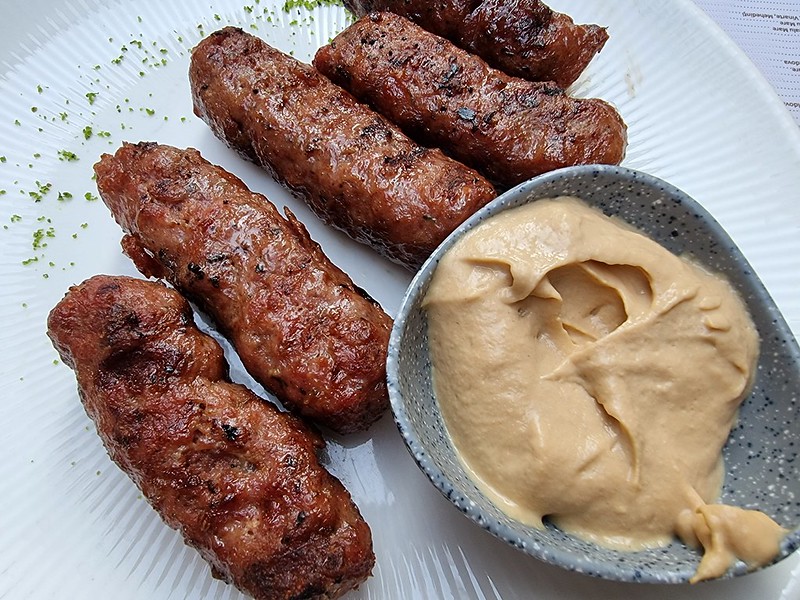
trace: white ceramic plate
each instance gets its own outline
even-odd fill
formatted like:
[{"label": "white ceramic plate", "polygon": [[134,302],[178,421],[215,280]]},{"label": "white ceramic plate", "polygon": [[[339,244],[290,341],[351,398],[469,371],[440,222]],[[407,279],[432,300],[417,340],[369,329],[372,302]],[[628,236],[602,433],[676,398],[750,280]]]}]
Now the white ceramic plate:
[{"label": "white ceramic plate", "polygon": [[[234,23],[305,60],[348,21],[338,5],[283,11],[283,1],[165,0],[109,1],[4,0],[0,23],[0,247],[0,365],[4,430],[0,440],[0,598],[241,598],[237,591],[211,578],[206,564],[161,522],[129,480],[110,462],[79,402],[72,372],[60,363],[45,334],[45,316],[69,286],[97,273],[137,274],[119,248],[120,231],[96,196],[90,168],[101,152],[113,152],[122,141],[151,140],[178,146],[194,146],[280,205],[289,204],[332,258],[393,315],[411,275],[326,227],[259,170],[228,151],[192,113],[187,80],[188,51],[203,34]],[[611,41],[572,90],[577,94],[599,96],[615,103],[629,124],[630,143],[625,165],[669,180],[704,204],[731,234],[771,292],[797,336],[800,325],[800,132],[776,95],[734,45],[689,0],[594,2],[590,0],[552,0],[550,4],[582,21],[608,25]],[[800,562],[797,556],[748,577],[690,587],[631,586],[591,579],[547,566],[518,553],[471,524],[428,483],[408,454],[389,416],[366,434],[329,441],[329,466],[350,490],[373,530],[378,563],[372,578],[351,598],[637,598],[788,599],[800,597]],[[235,379],[252,384],[233,355]]]}]

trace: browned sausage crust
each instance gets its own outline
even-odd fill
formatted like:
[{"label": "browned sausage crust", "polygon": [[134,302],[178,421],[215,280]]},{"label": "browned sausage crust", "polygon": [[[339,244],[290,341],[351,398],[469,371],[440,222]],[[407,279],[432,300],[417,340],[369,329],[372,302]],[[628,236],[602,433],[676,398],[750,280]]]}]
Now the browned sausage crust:
[{"label": "browned sausage crust", "polygon": [[191,54],[190,79],[196,113],[209,124],[217,136],[247,157],[262,165],[313,209],[324,221],[348,233],[353,239],[367,243],[401,264],[414,268],[420,264],[455,227],[496,195],[491,185],[473,170],[445,156],[441,151],[425,148],[409,140],[400,130],[311,68],[237,28],[225,28],[202,41]]},{"label": "browned sausage crust", "polygon": [[388,11],[404,16],[430,31],[483,58],[486,62],[510,75],[536,81],[553,81],[564,89],[575,81],[595,55],[601,50],[608,38],[606,30],[598,25],[578,25],[567,15],[553,11],[539,0],[344,0],[345,6],[359,17],[373,11]]},{"label": "browned sausage crust", "polygon": [[215,319],[222,332],[231,340],[248,372],[289,408],[342,434],[365,429],[389,407],[385,379],[385,363],[391,320],[345,273],[335,267],[289,211],[285,219],[265,197],[250,191],[240,179],[203,159],[195,149],[186,150],[150,143],[124,144],[113,156],[105,154],[95,168],[99,193],[126,234],[122,247],[145,275],[165,278]]},{"label": "browned sausage crust", "polygon": [[573,99],[551,83],[536,83],[513,77],[490,67],[481,59],[395,14],[384,12],[365,16],[338,35],[330,44],[319,49],[314,60],[317,69],[402,128],[409,135],[425,145],[441,147],[452,156],[478,170],[499,185],[509,187],[550,170],[580,164],[617,164],[623,159],[626,143],[626,127],[616,110],[601,99]]},{"label": "browned sausage crust", "polygon": [[213,574],[260,600],[338,597],[367,579],[374,563],[370,531],[344,487],[319,464],[316,454],[325,442],[298,419],[261,400],[243,386],[229,383],[222,348],[194,325],[190,306],[177,292],[154,282],[100,275],[72,288],[49,316],[48,333],[65,363],[75,370],[81,399],[111,458],[133,480],[166,523],[182,533],[187,544],[194,546],[211,565]]}]

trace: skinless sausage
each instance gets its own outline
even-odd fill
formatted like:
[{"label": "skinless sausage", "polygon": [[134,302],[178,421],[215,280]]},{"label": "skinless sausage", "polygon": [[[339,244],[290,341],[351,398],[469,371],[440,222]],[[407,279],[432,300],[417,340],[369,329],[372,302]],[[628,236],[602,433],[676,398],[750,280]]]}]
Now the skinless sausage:
[{"label": "skinless sausage", "polygon": [[322,73],[398,125],[411,137],[428,146],[440,147],[456,159],[473,167],[500,186],[510,187],[547,171],[580,164],[617,164],[623,159],[626,143],[626,127],[616,110],[601,99],[573,99],[552,83],[537,83],[509,76],[488,66],[484,61],[398,15],[386,12],[369,14],[350,26],[317,52],[313,65]]},{"label": "skinless sausage", "polygon": [[265,197],[250,191],[240,179],[203,159],[199,152],[150,143],[125,144],[113,155],[104,155],[95,167],[98,191],[125,233],[122,247],[143,274],[166,279],[210,316],[235,347],[247,371],[288,408],[341,434],[365,429],[388,409],[385,364],[391,320],[382,309],[342,271],[332,264],[299,221],[288,210],[285,219]]},{"label": "skinless sausage", "polygon": [[180,531],[188,545],[195,547],[210,565],[214,576],[233,584],[257,600],[322,599],[337,598],[367,579],[374,563],[370,531],[345,488],[319,464],[316,454],[325,445],[321,437],[293,416],[262,400],[243,386],[229,382],[222,347],[195,326],[189,304],[176,292],[159,283],[100,274],[71,289],[50,313],[47,331],[64,362],[75,371],[81,399],[113,461],[133,480],[167,525]]},{"label": "skinless sausage", "polygon": [[278,180],[306,202],[321,219],[411,269],[418,267],[446,236],[474,212],[496,196],[492,185],[475,171],[445,156],[441,151],[424,147],[407,138],[397,127],[356,100],[311,67],[267,45],[263,40],[230,26],[210,35],[193,50],[189,74],[195,113],[208,123],[217,136],[244,156],[263,166]]},{"label": "skinless sausage", "polygon": [[595,55],[602,49],[608,38],[605,28],[595,25],[576,25],[569,16],[552,10],[539,0],[344,0],[345,6],[358,17],[374,11],[388,11],[406,17],[435,34],[447,38],[455,44],[483,58],[486,62],[510,75],[536,81],[552,81],[564,89],[575,81]]}]

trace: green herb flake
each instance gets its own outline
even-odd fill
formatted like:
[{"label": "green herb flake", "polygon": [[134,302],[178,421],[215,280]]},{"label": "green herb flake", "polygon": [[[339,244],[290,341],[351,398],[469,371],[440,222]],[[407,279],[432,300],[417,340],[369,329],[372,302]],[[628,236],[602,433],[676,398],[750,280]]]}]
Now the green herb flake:
[{"label": "green herb flake", "polygon": [[36,262],[40,259],[36,256],[29,258],[22,261],[21,263],[23,266],[27,266]]},{"label": "green herb flake", "polygon": [[67,191],[61,191],[63,192],[59,192],[57,199],[59,201],[67,201],[72,199],[73,198],[73,194]]},{"label": "green herb flake", "polygon": [[150,108],[145,108],[144,111],[145,111],[147,115],[152,116],[155,114],[155,110]]},{"label": "green herb flake", "polygon": [[40,202],[43,198],[50,190],[52,188],[52,184],[50,183],[43,184],[36,180],[37,190],[28,192],[28,195],[36,202]]},{"label": "green herb flake", "polygon": [[14,121],[14,125],[17,126],[21,126],[21,121],[20,123],[19,119],[15,119]]},{"label": "green herb flake", "polygon": [[21,221],[22,220],[22,216],[18,214],[12,214],[10,218],[10,220],[12,223],[16,223]]},{"label": "green herb flake", "polygon": [[86,192],[83,197],[88,201],[97,201],[98,197],[90,192]]},{"label": "green herb flake", "polygon": [[59,160],[64,161],[70,162],[74,162],[79,160],[79,158],[74,152],[65,150],[58,151]]},{"label": "green herb flake", "polygon": [[98,92],[89,92],[84,95],[87,99],[89,104],[92,105],[94,104],[96,99],[98,95]]},{"label": "green herb flake", "polygon": [[87,125],[88,126],[84,127],[82,131],[84,136],[85,140],[89,140],[92,136],[93,135],[93,131],[92,127]]},{"label": "green herb flake", "polygon": [[283,11],[287,13],[296,8],[304,8],[309,11],[321,6],[337,6],[341,5],[340,0],[285,0],[283,7]]},{"label": "green herb flake", "polygon": [[40,228],[33,232],[33,237],[32,246],[34,250],[39,250],[47,246],[46,239],[55,237],[55,231],[53,227],[46,228],[48,229]]},{"label": "green herb flake", "polygon": [[7,161],[7,157],[5,156],[0,156],[0,163],[6,163]]},{"label": "green herb flake", "polygon": [[37,113],[38,111],[38,107],[34,106],[32,106],[30,110],[31,110],[32,113]]},{"label": "green herb flake", "polygon": [[37,85],[37,92],[40,94],[42,94],[44,89],[41,85]]}]

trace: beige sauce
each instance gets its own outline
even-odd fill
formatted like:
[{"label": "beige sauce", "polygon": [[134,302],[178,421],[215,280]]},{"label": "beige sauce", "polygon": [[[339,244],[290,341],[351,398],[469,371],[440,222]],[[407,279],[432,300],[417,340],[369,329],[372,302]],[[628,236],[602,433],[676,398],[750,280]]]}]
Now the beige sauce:
[{"label": "beige sauce", "polygon": [[760,341],[745,307],[727,282],[674,255],[650,239],[617,223],[575,199],[544,200],[498,214],[467,235],[443,257],[426,298],[436,391],[450,435],[473,479],[507,514],[526,523],[540,525],[545,517],[567,531],[609,547],[632,550],[668,544],[676,534],[689,545],[703,545],[706,553],[694,580],[721,576],[737,557],[756,567],[774,559],[785,531],[762,513],[712,504],[719,494],[724,473],[721,452],[753,376]]}]

